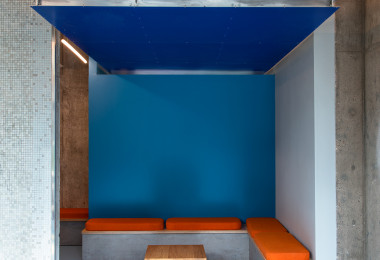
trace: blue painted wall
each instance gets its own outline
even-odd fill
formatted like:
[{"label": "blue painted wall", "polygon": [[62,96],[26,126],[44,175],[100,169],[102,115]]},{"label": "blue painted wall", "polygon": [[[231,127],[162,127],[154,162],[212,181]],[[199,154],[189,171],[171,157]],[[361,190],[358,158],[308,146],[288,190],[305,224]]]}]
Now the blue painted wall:
[{"label": "blue painted wall", "polygon": [[160,217],[165,219],[169,217],[220,217],[235,216],[244,220],[248,217],[269,216],[274,218],[275,202],[274,101],[274,77],[261,75],[224,76],[200,75],[175,76],[155,75],[96,75],[91,62],[89,88],[90,93],[89,104],[90,135],[89,172],[89,205],[90,217]]}]

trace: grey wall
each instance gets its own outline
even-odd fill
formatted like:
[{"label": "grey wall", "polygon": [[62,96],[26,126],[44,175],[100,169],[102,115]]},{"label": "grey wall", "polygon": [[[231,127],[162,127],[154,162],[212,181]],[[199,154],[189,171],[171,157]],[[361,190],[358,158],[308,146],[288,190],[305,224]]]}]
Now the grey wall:
[{"label": "grey wall", "polygon": [[300,240],[311,252],[313,259],[334,259],[336,255],[336,199],[335,192],[336,188],[335,175],[335,85],[334,30],[334,19],[332,18],[327,21],[310,37],[275,67],[274,72],[276,76],[276,216],[296,238]]},{"label": "grey wall", "polygon": [[380,164],[380,0],[366,0],[365,35],[365,101],[365,159],[366,181],[366,212],[367,234],[367,259],[372,260],[379,259],[380,255]]},{"label": "grey wall", "polygon": [[[60,113],[61,117],[60,126],[60,151],[61,155],[60,166],[60,202],[61,208],[88,208],[88,142],[89,138],[88,111],[88,64],[85,64],[65,46],[61,44],[60,52],[61,50],[60,89]],[[83,53],[80,49],[65,38],[68,41],[88,60],[88,56]]]},{"label": "grey wall", "polygon": [[376,0],[336,0],[335,5],[342,7],[337,13],[336,31],[337,29],[336,52],[337,97],[336,105],[337,127],[337,191],[338,201],[337,205],[338,259],[378,259],[380,254],[380,214],[379,153],[379,142],[378,138],[379,132],[380,110],[380,44],[380,2]]},{"label": "grey wall", "polygon": [[363,30],[364,26],[364,1],[360,0],[336,0],[335,5],[340,7],[336,14],[336,160],[337,170],[336,174],[337,186],[337,234],[338,238],[337,249],[337,253],[338,259],[365,259],[365,196],[364,181],[365,183],[363,160],[364,156],[363,135],[363,97],[364,75],[364,57],[363,40],[364,34]]},{"label": "grey wall", "polygon": [[52,210],[53,202],[52,174],[54,167],[54,149],[53,145],[54,133],[53,109],[54,105],[52,86],[51,71],[52,35],[51,26],[32,10],[29,6],[33,4],[33,0],[1,0],[0,6],[0,172],[0,259],[14,260],[31,259],[52,259],[54,241],[53,237],[54,221]]}]

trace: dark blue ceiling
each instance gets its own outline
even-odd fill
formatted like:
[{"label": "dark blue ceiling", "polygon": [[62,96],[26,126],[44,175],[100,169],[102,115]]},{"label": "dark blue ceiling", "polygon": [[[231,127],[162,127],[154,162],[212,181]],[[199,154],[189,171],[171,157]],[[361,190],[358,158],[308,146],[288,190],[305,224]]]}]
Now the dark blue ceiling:
[{"label": "dark blue ceiling", "polygon": [[235,8],[225,7],[110,7],[88,6],[83,7],[75,6],[33,6],[36,11],[107,70],[166,69],[197,70],[242,70],[267,71],[272,67],[311,33],[338,9],[333,7],[264,7]]}]

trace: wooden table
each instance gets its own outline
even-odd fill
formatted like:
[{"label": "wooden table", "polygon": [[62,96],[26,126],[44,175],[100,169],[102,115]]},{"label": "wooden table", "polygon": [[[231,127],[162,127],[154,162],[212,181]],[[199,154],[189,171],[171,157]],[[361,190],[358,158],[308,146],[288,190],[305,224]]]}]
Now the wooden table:
[{"label": "wooden table", "polygon": [[207,260],[205,252],[203,245],[148,245],[146,253],[144,260],[165,260],[163,259],[170,260]]}]

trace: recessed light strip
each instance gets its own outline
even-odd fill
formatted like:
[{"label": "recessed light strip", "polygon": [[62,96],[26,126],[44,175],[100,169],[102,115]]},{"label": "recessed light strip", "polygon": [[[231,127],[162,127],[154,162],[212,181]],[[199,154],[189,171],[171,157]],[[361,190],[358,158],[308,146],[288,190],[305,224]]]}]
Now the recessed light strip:
[{"label": "recessed light strip", "polygon": [[76,50],[65,40],[63,39],[60,41],[67,47],[79,58],[86,64],[87,64],[87,60]]}]

